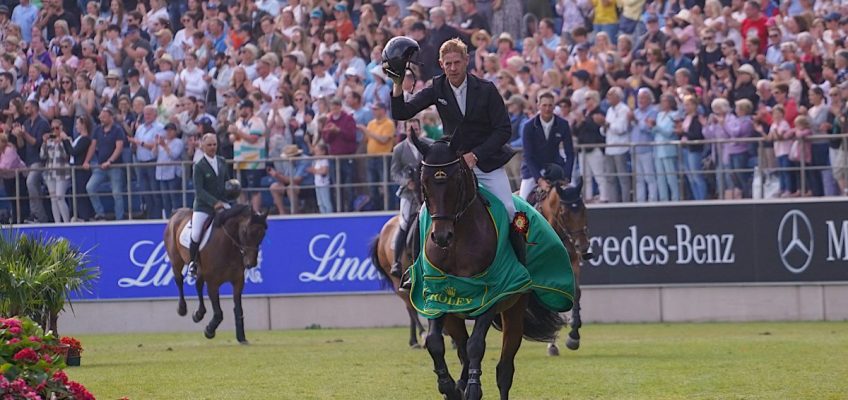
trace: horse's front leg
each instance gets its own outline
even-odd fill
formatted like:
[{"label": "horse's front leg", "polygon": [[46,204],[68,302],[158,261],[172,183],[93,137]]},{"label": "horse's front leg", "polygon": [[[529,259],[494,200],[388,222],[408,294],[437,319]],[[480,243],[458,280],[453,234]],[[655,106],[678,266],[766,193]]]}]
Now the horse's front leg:
[{"label": "horse's front leg", "polygon": [[199,273],[196,279],[196,287],[199,303],[198,308],[192,317],[193,322],[197,323],[204,319],[206,311],[203,294],[203,290],[205,281]]},{"label": "horse's front leg", "polygon": [[457,389],[464,392],[467,386],[469,370],[468,352],[467,348],[469,336],[466,327],[464,319],[452,317],[446,317],[445,326],[445,330],[451,337],[456,346],[457,354],[462,366],[461,376],[457,382]]},{"label": "horse's front leg", "polygon": [[482,360],[485,354],[486,341],[485,340],[494,318],[498,315],[495,307],[491,307],[490,309],[476,319],[472,333],[468,341],[467,348],[467,352],[469,364],[467,387],[465,391],[465,400],[480,400],[482,397],[482,387],[481,383],[482,367]]},{"label": "horse's front leg", "polygon": [[418,338],[418,333],[417,329],[420,324],[418,320],[416,311],[412,307],[408,306],[406,307],[410,320],[410,333],[409,344],[410,348],[415,349],[421,349]]},{"label": "horse's front leg", "polygon": [[579,349],[580,343],[580,337],[579,330],[582,326],[582,322],[580,312],[581,308],[580,306],[581,290],[579,286],[575,289],[575,299],[572,310],[572,314],[571,329],[566,340],[566,347],[571,350],[575,350]]},{"label": "horse's front leg", "polygon": [[462,396],[449,372],[445,359],[445,344],[442,334],[445,316],[428,320],[428,333],[425,340],[425,344],[434,362],[434,371],[438,378],[438,388],[440,393],[448,400],[462,400]]},{"label": "horse's front leg", "polygon": [[244,286],[244,278],[242,274],[242,279],[232,282],[233,288],[234,314],[236,331],[236,336],[239,343],[245,345],[250,344],[246,339],[244,329],[244,318],[242,306],[242,293]]},{"label": "horse's front leg", "polygon": [[218,284],[210,284],[208,288],[208,293],[213,309],[213,317],[204,330],[204,334],[206,338],[211,339],[215,337],[215,332],[220,323],[223,321],[223,313],[221,308],[219,295],[220,283]]}]

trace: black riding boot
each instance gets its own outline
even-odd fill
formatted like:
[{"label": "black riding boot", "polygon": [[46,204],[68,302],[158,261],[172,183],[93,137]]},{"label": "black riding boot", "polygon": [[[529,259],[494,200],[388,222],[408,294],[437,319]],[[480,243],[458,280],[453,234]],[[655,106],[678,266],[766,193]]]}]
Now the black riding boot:
[{"label": "black riding boot", "polygon": [[509,237],[510,243],[514,250],[517,258],[520,263],[526,267],[526,240],[523,234],[515,231],[513,227],[512,229],[511,227]]},{"label": "black riding boot", "polygon": [[190,251],[189,274],[192,277],[196,277],[197,271],[197,259],[199,251],[199,247],[200,243],[192,240],[190,244],[189,253]]},{"label": "black riding boot", "polygon": [[395,277],[400,278],[402,273],[402,259],[405,248],[408,231],[404,229],[399,228],[394,239],[394,262],[390,270],[390,274]]}]

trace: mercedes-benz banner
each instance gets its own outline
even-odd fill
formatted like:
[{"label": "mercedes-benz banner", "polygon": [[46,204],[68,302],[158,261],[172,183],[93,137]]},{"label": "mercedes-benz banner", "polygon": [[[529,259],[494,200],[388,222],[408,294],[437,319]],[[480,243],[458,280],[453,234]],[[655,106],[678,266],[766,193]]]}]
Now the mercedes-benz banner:
[{"label": "mercedes-benz banner", "polygon": [[583,265],[581,280],[583,284],[639,284],[752,282],[848,281],[848,202],[798,202],[660,206],[639,206],[619,208],[594,208],[589,210],[590,240],[596,258]]}]

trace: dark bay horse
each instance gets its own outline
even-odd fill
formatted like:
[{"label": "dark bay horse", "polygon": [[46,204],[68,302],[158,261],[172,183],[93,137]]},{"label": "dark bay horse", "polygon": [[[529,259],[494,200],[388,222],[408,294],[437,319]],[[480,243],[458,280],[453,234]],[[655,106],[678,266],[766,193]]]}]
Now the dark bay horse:
[{"label": "dark bay horse", "polygon": [[[428,331],[425,342],[434,364],[439,390],[448,400],[477,400],[482,397],[481,368],[486,346],[486,336],[495,319],[500,316],[499,326],[503,332],[502,352],[495,372],[501,399],[508,399],[514,376],[514,360],[524,336],[532,340],[550,342],[564,323],[558,314],[543,308],[533,295],[526,292],[506,297],[477,317],[470,338],[465,325],[465,314],[446,314],[428,321]],[[432,221],[431,230],[423,246],[426,257],[447,274],[462,277],[472,277],[485,271],[495,259],[498,238],[494,223],[477,189],[477,182],[473,172],[460,155],[451,150],[447,141],[438,141],[432,145],[426,145],[413,137],[413,142],[424,157],[421,179],[424,198]],[[449,334],[455,342],[462,369],[459,379],[456,383],[449,372],[445,359],[445,344],[443,331]]]},{"label": "dark bay horse", "polygon": [[[409,346],[412,348],[420,348],[419,339],[419,334],[423,334],[425,330],[419,318],[417,313],[410,303],[408,292],[397,291],[400,285],[400,279],[390,274],[391,266],[393,262],[395,250],[391,247],[400,222],[399,216],[394,216],[384,224],[379,234],[372,242],[370,248],[370,255],[372,263],[379,273],[382,275],[386,282],[390,282],[395,292],[403,301],[410,319],[410,329]],[[402,258],[403,262],[402,266],[405,270],[412,264],[412,251],[413,247],[412,243],[408,243],[406,247]],[[412,233],[410,240],[418,240],[415,236],[418,230],[409,229]],[[415,216],[417,219],[417,212]]]},{"label": "dark bay horse", "polygon": [[[546,190],[537,187],[536,194],[536,208],[546,219],[561,239],[569,254],[574,275],[575,283],[575,297],[572,312],[571,329],[566,340],[566,347],[572,350],[578,350],[580,343],[580,337],[579,330],[582,326],[580,302],[581,292],[579,284],[581,259],[588,260],[592,258],[588,234],[586,208],[582,198],[583,181],[579,176],[575,186],[566,186],[563,181],[556,181],[550,182],[550,187]],[[549,355],[558,355],[559,351],[555,341],[549,344],[548,351]]]},{"label": "dark bay horse", "polygon": [[[236,331],[236,336],[239,343],[248,344],[244,331],[244,321],[241,298],[245,280],[244,268],[252,268],[258,264],[259,247],[267,231],[267,212],[255,213],[246,205],[235,205],[230,209],[222,212],[215,216],[214,228],[207,244],[199,253],[196,286],[199,302],[199,306],[192,318],[195,323],[200,322],[204,318],[206,311],[203,296],[204,284],[208,284],[208,293],[213,309],[213,317],[204,330],[205,336],[210,339],[214,337],[217,328],[224,318],[220,304],[219,291],[221,285],[228,282],[232,285]],[[171,261],[175,282],[179,291],[178,315],[185,316],[187,312],[183,286],[184,279],[183,268],[189,261],[188,249],[179,244],[179,235],[185,225],[191,220],[192,210],[187,208],[181,208],[169,220],[164,233],[164,240],[168,256]]]}]

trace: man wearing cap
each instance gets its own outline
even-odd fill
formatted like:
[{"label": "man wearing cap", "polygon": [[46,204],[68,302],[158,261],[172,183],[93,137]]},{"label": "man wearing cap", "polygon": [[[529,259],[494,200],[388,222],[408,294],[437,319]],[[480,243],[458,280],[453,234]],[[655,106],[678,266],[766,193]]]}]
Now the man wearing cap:
[{"label": "man wearing cap", "polygon": [[217,138],[215,134],[207,133],[201,137],[200,145],[203,155],[193,166],[193,179],[195,195],[191,224],[191,242],[189,250],[190,261],[188,266],[190,275],[195,277],[197,269],[196,262],[199,251],[199,246],[205,222],[218,210],[231,208],[225,199],[225,182],[230,179],[230,172],[225,160],[221,156],[216,156],[217,146]]},{"label": "man wearing cap", "polygon": [[747,99],[752,103],[754,110],[757,110],[759,105],[759,97],[754,83],[759,79],[757,74],[753,66],[749,64],[743,64],[737,71],[737,76],[734,88],[733,89],[730,94],[729,102],[735,104],[738,100]]},{"label": "man wearing cap", "polygon": [[290,209],[290,214],[298,214],[300,199],[299,197],[300,187],[305,184],[310,186],[311,182],[304,182],[310,175],[307,170],[310,163],[305,160],[298,159],[304,152],[295,144],[288,144],[283,147],[282,153],[273,157],[280,157],[286,161],[274,162],[274,167],[267,167],[268,175],[275,180],[269,187],[274,203],[279,215],[287,214],[284,204],[284,196],[289,197]]},{"label": "man wearing cap", "polygon": [[[229,128],[230,140],[234,145],[234,159],[240,175],[239,179],[245,189],[261,189],[261,181],[265,174],[265,165],[261,160],[267,159],[265,124],[261,118],[254,114],[254,104],[251,100],[245,99],[239,105],[240,118]],[[261,207],[261,197],[259,191],[254,191],[250,199],[253,209],[258,212]]]},{"label": "man wearing cap", "polygon": [[354,32],[354,27],[352,22],[349,17],[347,6],[346,2],[337,2],[333,8],[333,14],[335,18],[335,23],[334,28],[338,34],[339,40],[343,42],[351,38]]},{"label": "man wearing cap", "polygon": [[142,85],[140,79],[140,71],[135,68],[131,68],[127,73],[128,84],[122,88],[119,95],[127,95],[130,99],[134,99],[137,97],[141,97],[145,100],[145,104],[150,104],[150,96],[147,88]]},{"label": "man wearing cap", "polygon": [[373,118],[366,126],[360,125],[357,127],[365,134],[366,148],[366,153],[370,156],[367,160],[367,176],[370,188],[372,203],[379,206],[383,210],[383,196],[380,195],[380,183],[384,181],[387,175],[386,171],[389,163],[385,156],[391,153],[394,145],[395,124],[391,119],[387,118],[387,106],[381,102],[376,102],[371,107]]},{"label": "man wearing cap", "polygon": [[640,57],[644,58],[646,55],[646,43],[654,43],[658,45],[660,49],[665,49],[665,44],[668,38],[667,35],[660,30],[659,21],[658,16],[654,13],[648,13],[645,18],[646,33],[639,38],[633,52]]},{"label": "man wearing cap", "polygon": [[[503,166],[513,157],[514,152],[507,144],[511,136],[511,125],[503,99],[494,84],[467,73],[469,58],[466,45],[458,39],[451,39],[440,47],[440,65],[446,73],[433,79],[430,85],[418,92],[408,101],[404,100],[400,77],[395,78],[392,96],[391,112],[394,119],[405,120],[413,118],[424,109],[435,105],[443,123],[445,134],[449,137],[451,148],[461,154],[466,164],[474,170],[479,182],[500,200],[506,209],[511,222],[515,213],[511,187]],[[523,264],[526,244],[523,234],[512,230],[509,237],[519,259]]]},{"label": "man wearing cap", "polygon": [[32,28],[38,16],[38,8],[32,4],[31,0],[21,0],[19,5],[14,8],[11,17],[11,21],[16,24],[21,28],[21,33],[25,42],[29,43],[31,40]]},{"label": "man wearing cap", "polygon": [[359,45],[354,39],[345,40],[344,46],[342,49],[342,57],[339,61],[336,73],[338,82],[342,80],[343,76],[349,68],[354,68],[356,72],[356,75],[361,77],[365,76],[365,69],[367,65],[363,59],[359,55]]}]

